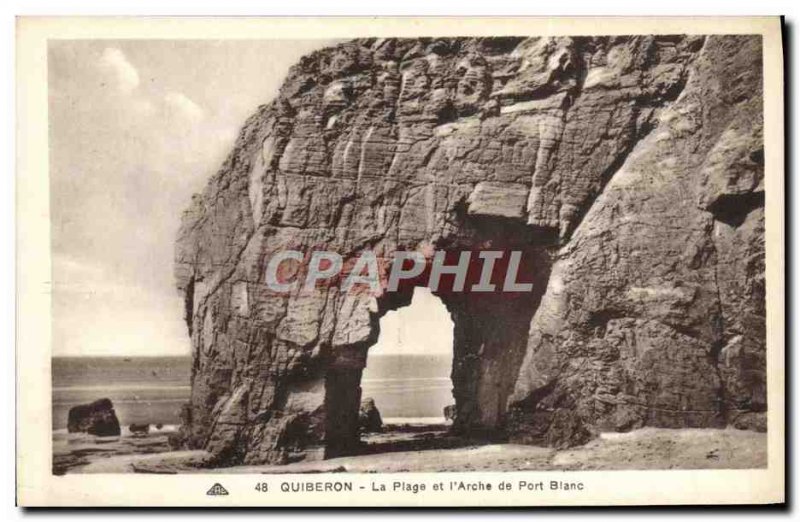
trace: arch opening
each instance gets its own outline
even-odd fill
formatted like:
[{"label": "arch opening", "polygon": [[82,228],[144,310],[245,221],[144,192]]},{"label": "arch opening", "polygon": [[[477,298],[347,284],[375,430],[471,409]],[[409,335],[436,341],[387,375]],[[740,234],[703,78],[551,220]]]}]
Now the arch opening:
[{"label": "arch opening", "polygon": [[[454,291],[439,287],[434,293],[427,287],[427,274],[394,292],[386,294],[378,301],[379,310],[374,317],[372,338],[359,345],[352,345],[339,352],[326,377],[326,397],[327,427],[325,439],[325,454],[327,458],[365,451],[359,428],[359,409],[362,397],[373,397],[382,415],[389,419],[430,417],[448,439],[447,443],[462,441],[498,441],[507,439],[508,400],[513,392],[527,345],[530,323],[546,287],[550,275],[551,255],[549,248],[529,243],[526,235],[516,237],[507,230],[502,243],[492,239],[478,240],[475,236],[449,246],[446,252],[458,256],[459,252],[496,249],[505,253],[520,251],[519,275],[531,283],[529,290],[507,293],[499,283],[495,292]],[[410,370],[402,367],[403,348],[386,328],[405,316],[412,318],[403,322],[415,333],[404,350],[424,353],[429,346],[451,360],[448,382],[442,371],[421,377],[441,380],[418,383],[430,385],[411,389],[407,383],[396,382],[406,387],[405,394],[396,389],[405,401],[376,397],[375,379],[385,379],[390,371],[401,381]],[[395,361],[384,360],[386,368],[377,376],[371,359],[380,360],[382,352],[392,345],[397,354]],[[426,326],[435,320],[437,332],[449,327],[451,335],[434,334],[426,336]],[[481,271],[470,265],[466,288],[477,282]],[[443,423],[445,406],[451,406],[447,425]],[[417,300],[429,304],[418,309],[410,303]],[[499,272],[504,273],[508,263],[497,262]],[[446,393],[448,383],[452,392],[452,400]]]},{"label": "arch opening", "polygon": [[412,424],[445,424],[444,408],[453,404],[451,372],[453,359],[453,336],[454,324],[444,304],[425,287],[415,287],[410,305],[386,313],[380,320],[380,332],[377,343],[369,349],[365,368],[361,378],[362,398],[373,398],[385,424],[407,423]]}]

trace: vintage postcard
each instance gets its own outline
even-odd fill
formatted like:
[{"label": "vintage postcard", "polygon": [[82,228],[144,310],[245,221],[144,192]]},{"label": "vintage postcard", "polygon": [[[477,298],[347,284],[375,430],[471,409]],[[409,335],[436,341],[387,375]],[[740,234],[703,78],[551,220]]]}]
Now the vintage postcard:
[{"label": "vintage postcard", "polygon": [[130,18],[20,18],[17,23],[18,171],[17,496],[23,506],[510,506],[782,503],[784,499],[784,146],[781,19],[777,18]]}]

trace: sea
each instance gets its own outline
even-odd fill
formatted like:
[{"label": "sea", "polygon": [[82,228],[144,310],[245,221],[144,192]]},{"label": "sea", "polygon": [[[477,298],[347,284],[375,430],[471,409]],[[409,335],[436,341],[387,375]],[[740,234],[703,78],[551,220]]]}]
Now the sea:
[{"label": "sea", "polygon": [[[138,423],[162,424],[165,430],[178,426],[181,406],[189,400],[191,359],[188,355],[167,357],[54,357],[52,361],[52,409],[53,429],[58,432],[66,431],[69,408],[103,398],[110,398],[122,426]],[[444,422],[443,407],[453,403],[450,373],[452,356],[448,354],[412,355],[376,354],[370,356],[362,378],[362,398],[372,397],[386,423],[433,423]]]}]

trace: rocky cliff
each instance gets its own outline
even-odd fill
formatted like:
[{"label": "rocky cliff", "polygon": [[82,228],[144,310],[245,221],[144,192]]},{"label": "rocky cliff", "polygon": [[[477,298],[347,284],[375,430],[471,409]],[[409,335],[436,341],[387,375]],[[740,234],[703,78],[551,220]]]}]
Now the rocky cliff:
[{"label": "rocky cliff", "polygon": [[440,292],[454,322],[453,389],[457,432],[498,434],[519,441],[560,446],[582,443],[599,431],[641,427],[737,426],[763,429],[766,410],[761,42],[757,36],[634,36],[618,37],[396,39],[357,40],[311,54],[292,67],[275,101],[260,107],[245,124],[230,156],[185,213],[176,249],[176,273],[193,347],[192,399],[184,411],[184,444],[209,449],[221,463],[285,462],[300,456],[342,454],[357,442],[361,375],[382,314],[410,303],[411,285],[394,292],[342,292],[333,284],[305,292],[277,293],[265,283],[265,268],[274,254],[284,250],[338,252],[348,264],[367,248],[386,260],[399,251],[519,250],[523,253],[521,272],[533,285],[532,291],[509,294]]}]

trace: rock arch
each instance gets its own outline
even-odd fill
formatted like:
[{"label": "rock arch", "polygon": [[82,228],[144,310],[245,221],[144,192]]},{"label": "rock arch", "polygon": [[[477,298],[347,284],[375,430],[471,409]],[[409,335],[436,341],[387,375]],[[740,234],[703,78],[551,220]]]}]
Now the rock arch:
[{"label": "rock arch", "polygon": [[358,411],[353,398],[367,349],[376,341],[378,316],[403,304],[404,294],[381,296],[325,290],[284,295],[271,292],[263,277],[268,260],[281,250],[332,250],[351,261],[367,248],[386,256],[401,250],[462,250],[512,247],[522,250],[536,290],[516,300],[459,294],[441,296],[456,319],[457,399],[461,429],[494,429],[522,442],[567,445],[581,443],[602,429],[625,430],[640,426],[762,426],[766,408],[764,363],[763,186],[760,38],[744,36],[622,36],[616,37],[359,39],[308,55],[292,68],[275,101],[260,107],[244,126],[229,157],[186,212],[177,243],[176,272],[193,346],[192,397],[184,412],[182,443],[211,451],[219,463],[278,462],[345,451],[352,440],[351,417]]},{"label": "rock arch", "polygon": [[[531,242],[532,233],[526,228],[501,219],[489,227],[486,220],[466,218],[443,250],[458,255],[474,248],[472,259],[477,259],[478,248],[504,253],[494,266],[496,292],[475,292],[469,291],[480,279],[481,265],[475,262],[471,265],[463,292],[452,291],[445,281],[434,294],[447,308],[454,325],[452,382],[456,418],[452,429],[456,433],[470,436],[503,437],[506,427],[507,402],[513,391],[527,344],[530,322],[547,285],[551,260],[551,248]],[[400,286],[397,292],[386,293],[376,299],[377,308],[367,340],[338,350],[341,356],[332,362],[326,381],[326,407],[328,427],[326,434],[326,445],[329,455],[345,452],[358,441],[357,414],[360,395],[356,390],[371,347],[378,339],[378,319],[388,312],[411,304],[414,288],[427,285],[429,268],[418,277]],[[503,276],[507,267],[505,262],[512,251],[520,252],[522,261],[518,272],[533,286],[529,292],[502,293]]]}]

